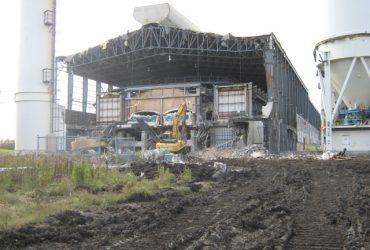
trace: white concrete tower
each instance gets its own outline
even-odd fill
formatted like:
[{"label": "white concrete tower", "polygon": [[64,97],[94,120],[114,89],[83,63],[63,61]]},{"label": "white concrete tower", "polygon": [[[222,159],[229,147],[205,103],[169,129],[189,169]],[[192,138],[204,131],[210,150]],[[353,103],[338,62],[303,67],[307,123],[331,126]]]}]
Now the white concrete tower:
[{"label": "white concrete tower", "polygon": [[16,131],[15,150],[19,153],[35,152],[38,149],[42,151],[46,149],[45,143],[38,145],[37,136],[47,136],[51,131],[51,125],[52,99],[54,75],[55,28],[55,20],[56,0],[21,0],[21,23],[20,46],[20,54],[18,78],[18,83],[15,95],[16,109]]}]

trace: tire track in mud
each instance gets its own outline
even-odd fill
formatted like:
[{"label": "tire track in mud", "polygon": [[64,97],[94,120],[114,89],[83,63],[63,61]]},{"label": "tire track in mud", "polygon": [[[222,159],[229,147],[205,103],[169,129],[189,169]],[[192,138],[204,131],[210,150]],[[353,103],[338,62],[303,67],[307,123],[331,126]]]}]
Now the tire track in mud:
[{"label": "tire track in mud", "polygon": [[287,245],[287,249],[294,249],[299,250],[310,249],[341,250],[345,245],[345,238],[347,230],[347,222],[343,215],[347,216],[352,212],[348,210],[348,204],[351,200],[354,185],[352,176],[348,171],[339,169],[331,164],[328,166],[324,166],[313,169],[312,174],[313,188],[311,193],[303,203],[303,209],[294,215],[294,224],[293,222],[294,231],[293,236]]},{"label": "tire track in mud", "polygon": [[[291,204],[300,202],[304,190],[302,184],[307,183],[302,180],[303,174],[299,170],[292,174],[284,169],[280,172],[271,171],[271,165],[266,169],[263,165],[252,169],[242,168],[240,172],[235,171],[223,180],[215,185],[209,193],[199,194],[186,206],[180,209],[179,213],[171,217],[152,232],[145,235],[137,235],[136,239],[132,238],[121,242],[121,244],[115,243],[107,248],[132,249],[201,249],[205,248],[214,249],[262,249],[265,245],[282,249],[291,235],[292,225],[288,203],[288,192],[299,193],[297,200],[289,200]],[[297,178],[301,181],[293,181]]]},{"label": "tire track in mud", "polygon": [[[120,249],[184,249],[200,238],[209,227],[229,218],[242,209],[246,198],[242,198],[243,194],[255,192],[257,187],[253,187],[248,181],[248,178],[242,178],[229,185],[229,181],[226,180],[225,183],[217,184],[207,193],[195,194],[190,202],[185,202],[184,206],[180,207],[177,211],[172,211],[173,217],[169,217],[163,224],[153,232],[148,235],[140,235],[147,238],[145,241],[132,239],[120,245]],[[253,179],[257,178],[255,172],[246,174]]]}]

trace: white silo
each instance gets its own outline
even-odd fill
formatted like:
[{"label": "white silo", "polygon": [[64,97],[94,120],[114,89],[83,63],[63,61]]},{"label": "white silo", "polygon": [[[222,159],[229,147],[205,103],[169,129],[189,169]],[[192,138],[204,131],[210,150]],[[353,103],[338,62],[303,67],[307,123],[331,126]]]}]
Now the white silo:
[{"label": "white silo", "polygon": [[359,152],[370,151],[370,35],[370,18],[369,14],[370,6],[370,1],[364,0],[359,0],[355,2],[347,0],[327,0],[326,5],[327,14],[322,21],[323,27],[328,37],[316,45],[315,49],[315,53],[322,92],[322,115],[323,121],[322,128],[324,149],[330,151],[340,151],[345,148],[349,151],[354,151]]},{"label": "white silo", "polygon": [[53,73],[54,63],[55,12],[56,0],[21,0],[21,24],[19,69],[17,90],[15,94],[16,110],[16,133],[15,148],[18,153],[33,152],[38,149],[45,150],[45,143],[38,144],[37,136],[47,136],[51,131],[52,92],[54,75]]}]

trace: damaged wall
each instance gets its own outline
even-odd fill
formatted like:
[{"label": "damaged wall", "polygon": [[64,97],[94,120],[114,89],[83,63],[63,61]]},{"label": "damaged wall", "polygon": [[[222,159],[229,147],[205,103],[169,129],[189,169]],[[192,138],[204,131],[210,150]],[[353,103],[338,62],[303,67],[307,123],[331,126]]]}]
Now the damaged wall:
[{"label": "damaged wall", "polygon": [[167,88],[151,89],[131,91],[126,92],[125,100],[126,106],[130,115],[133,113],[143,111],[154,111],[162,115],[168,112],[168,111],[177,109],[185,100],[187,104],[187,109],[194,111],[196,110],[196,98],[197,94],[193,91],[191,93],[189,88],[182,88]]},{"label": "damaged wall", "polygon": [[321,141],[320,135],[320,131],[311,124],[301,116],[297,114],[297,135],[298,133],[297,149],[298,151],[307,150],[317,150],[320,145],[320,139]]}]

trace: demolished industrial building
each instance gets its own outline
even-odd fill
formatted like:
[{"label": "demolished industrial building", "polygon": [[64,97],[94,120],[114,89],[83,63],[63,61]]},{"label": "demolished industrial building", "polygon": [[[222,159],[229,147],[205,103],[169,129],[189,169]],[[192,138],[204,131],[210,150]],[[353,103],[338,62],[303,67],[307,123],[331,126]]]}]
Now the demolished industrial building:
[{"label": "demolished industrial building", "polygon": [[[115,130],[115,136],[136,138],[138,149],[148,149],[147,141],[151,134],[140,126],[134,126],[136,117],[141,117],[158,134],[165,133],[172,125],[173,116],[179,105],[185,101],[187,105],[187,145],[191,150],[207,147],[233,147],[237,141],[242,141],[245,145],[260,144],[272,152],[303,150],[313,147],[318,147],[320,143],[320,115],[311,103],[305,86],[274,34],[249,37],[236,37],[230,34],[222,35],[185,29],[179,25],[163,22],[145,24],[139,29],[109,40],[104,43],[67,57],[62,57],[68,68],[68,103],[66,113],[67,135],[77,135],[84,129],[98,126],[102,127],[115,123],[121,123]],[[82,109],[78,111],[74,110],[74,80],[77,76],[82,78]],[[93,90],[96,95],[96,114],[89,114],[87,107],[88,92],[91,91],[91,81],[97,86]],[[101,88],[105,83],[109,90],[102,93]],[[160,8],[173,8],[166,5]],[[88,116],[92,119],[79,119]],[[174,21],[182,23],[182,19]]]}]

